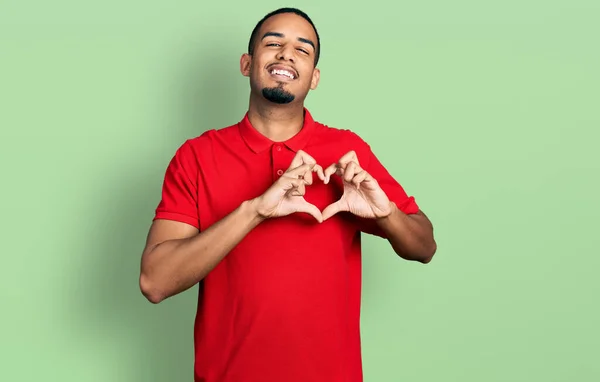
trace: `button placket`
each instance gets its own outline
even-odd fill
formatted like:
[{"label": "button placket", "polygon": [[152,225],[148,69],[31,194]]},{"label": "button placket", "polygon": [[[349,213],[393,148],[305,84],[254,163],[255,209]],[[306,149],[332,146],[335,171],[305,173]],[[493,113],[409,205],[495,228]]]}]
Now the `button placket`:
[{"label": "button placket", "polygon": [[272,153],[273,175],[273,179],[274,181],[280,177],[285,171],[287,167],[285,163],[285,151],[282,145],[277,143],[273,145],[271,152]]}]

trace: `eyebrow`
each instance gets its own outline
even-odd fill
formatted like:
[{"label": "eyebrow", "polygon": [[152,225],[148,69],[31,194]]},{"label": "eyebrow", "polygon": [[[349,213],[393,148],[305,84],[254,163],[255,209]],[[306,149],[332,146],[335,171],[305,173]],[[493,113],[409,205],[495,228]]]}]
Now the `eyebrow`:
[{"label": "eyebrow", "polygon": [[[261,40],[265,38],[270,36],[275,37],[283,38],[284,36],[284,34],[277,32],[266,32],[263,36]],[[316,50],[315,43],[309,39],[308,39],[300,37],[297,40],[303,43],[304,43],[308,44],[312,46],[314,50]]]}]

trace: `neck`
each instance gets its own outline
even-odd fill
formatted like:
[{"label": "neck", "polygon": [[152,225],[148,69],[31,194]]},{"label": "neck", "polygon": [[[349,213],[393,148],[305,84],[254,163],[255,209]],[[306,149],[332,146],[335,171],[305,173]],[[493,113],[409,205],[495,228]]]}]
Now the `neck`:
[{"label": "neck", "polygon": [[265,100],[257,101],[251,97],[249,105],[248,116],[250,122],[255,129],[263,135],[273,141],[278,142],[286,141],[295,135],[302,129],[304,121],[304,108],[302,104],[296,104],[280,105],[271,103]]}]

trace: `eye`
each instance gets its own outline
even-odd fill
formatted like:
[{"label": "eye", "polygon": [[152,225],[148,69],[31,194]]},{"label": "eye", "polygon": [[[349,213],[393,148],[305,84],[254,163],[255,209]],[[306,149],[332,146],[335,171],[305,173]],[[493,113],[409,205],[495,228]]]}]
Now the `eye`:
[{"label": "eye", "polygon": [[302,48],[300,48],[296,49],[303,53],[308,55],[309,53],[306,49]]},{"label": "eye", "polygon": [[281,44],[274,42],[266,44],[266,46],[270,47],[271,46],[278,46]]}]

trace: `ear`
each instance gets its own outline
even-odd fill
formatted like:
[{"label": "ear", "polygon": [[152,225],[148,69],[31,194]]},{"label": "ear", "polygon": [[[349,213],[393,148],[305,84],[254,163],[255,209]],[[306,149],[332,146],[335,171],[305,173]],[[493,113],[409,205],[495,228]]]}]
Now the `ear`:
[{"label": "ear", "polygon": [[251,64],[252,56],[247,53],[245,53],[241,56],[240,61],[240,70],[243,76],[249,77],[250,75]]},{"label": "ear", "polygon": [[320,78],[320,69],[316,68],[313,71],[310,88],[311,90],[315,90],[317,88]]}]

